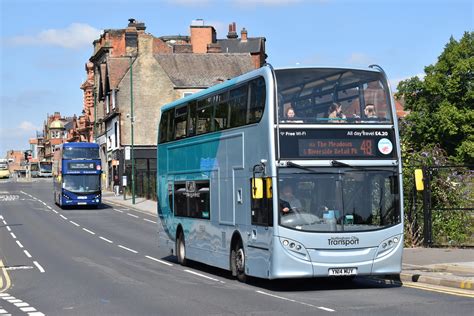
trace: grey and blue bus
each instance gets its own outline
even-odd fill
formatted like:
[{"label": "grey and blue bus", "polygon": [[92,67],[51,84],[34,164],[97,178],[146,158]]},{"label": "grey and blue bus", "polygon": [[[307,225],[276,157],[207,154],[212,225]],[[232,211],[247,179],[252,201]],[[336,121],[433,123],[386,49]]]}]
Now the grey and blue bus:
[{"label": "grey and blue bus", "polygon": [[400,146],[396,112],[385,72],[377,65],[359,69],[318,67],[277,69],[266,66],[163,106],[158,135],[157,164],[158,223],[159,244],[176,257],[179,263],[186,264],[188,259],[231,271],[232,275],[243,281],[249,276],[269,279],[379,275],[399,276],[401,269],[403,242],[403,215]]},{"label": "grey and blue bus", "polygon": [[98,144],[81,142],[83,143],[66,143],[56,146],[54,155],[53,166],[54,202],[62,207],[67,206],[89,206],[98,207],[101,203],[101,178],[102,170]]}]

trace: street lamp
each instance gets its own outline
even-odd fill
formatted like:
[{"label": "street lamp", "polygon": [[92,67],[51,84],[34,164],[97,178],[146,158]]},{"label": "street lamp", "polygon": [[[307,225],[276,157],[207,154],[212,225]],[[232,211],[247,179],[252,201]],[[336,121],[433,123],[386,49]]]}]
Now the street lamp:
[{"label": "street lamp", "polygon": [[132,204],[135,204],[135,172],[134,151],[134,114],[133,105],[134,107],[133,98],[133,63],[132,58],[134,57],[130,55],[130,64],[129,62],[130,68],[130,105],[131,111],[130,115],[131,125],[131,157],[132,171],[131,175],[132,195]]}]

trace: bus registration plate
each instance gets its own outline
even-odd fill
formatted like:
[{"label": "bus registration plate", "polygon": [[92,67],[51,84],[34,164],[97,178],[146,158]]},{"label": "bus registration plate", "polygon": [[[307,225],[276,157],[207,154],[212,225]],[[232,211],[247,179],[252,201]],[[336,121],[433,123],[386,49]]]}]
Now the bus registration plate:
[{"label": "bus registration plate", "polygon": [[331,276],[346,276],[357,275],[357,268],[331,268],[330,270],[329,268],[328,275]]}]

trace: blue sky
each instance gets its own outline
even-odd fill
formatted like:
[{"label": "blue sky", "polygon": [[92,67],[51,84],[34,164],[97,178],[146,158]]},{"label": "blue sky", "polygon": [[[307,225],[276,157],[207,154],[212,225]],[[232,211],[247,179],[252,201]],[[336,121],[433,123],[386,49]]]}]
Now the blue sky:
[{"label": "blue sky", "polygon": [[156,36],[181,34],[188,35],[191,21],[200,18],[217,29],[218,38],[224,38],[227,32],[227,24],[236,21],[238,33],[242,27],[246,27],[249,36],[265,36],[268,59],[275,67],[302,65],[321,65],[366,66],[372,63],[378,63],[385,69],[394,87],[402,79],[422,74],[425,66],[434,63],[451,36],[459,40],[465,31],[472,31],[474,27],[474,2],[470,0],[235,0],[95,0],[0,0],[1,38],[0,63],[1,74],[0,91],[0,157],[9,149],[28,149],[28,138],[34,137],[34,129],[41,130],[43,122],[48,114],[58,111],[67,116],[82,113],[82,91],[79,87],[85,78],[84,64],[92,54],[92,42],[105,29],[124,28],[132,17],[146,24],[148,32]]}]

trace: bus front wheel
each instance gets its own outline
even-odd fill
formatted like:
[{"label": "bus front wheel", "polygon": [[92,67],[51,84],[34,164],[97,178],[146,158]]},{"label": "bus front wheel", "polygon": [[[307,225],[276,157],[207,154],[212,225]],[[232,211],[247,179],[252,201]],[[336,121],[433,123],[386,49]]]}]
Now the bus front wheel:
[{"label": "bus front wheel", "polygon": [[179,262],[182,266],[186,266],[186,257],[185,242],[183,233],[180,233],[177,239],[176,254],[177,254],[178,264]]},{"label": "bus front wheel", "polygon": [[239,241],[234,248],[231,253],[232,267],[232,275],[236,276],[239,281],[244,283],[247,281],[247,277],[245,273],[245,254],[243,246],[241,241]]}]

